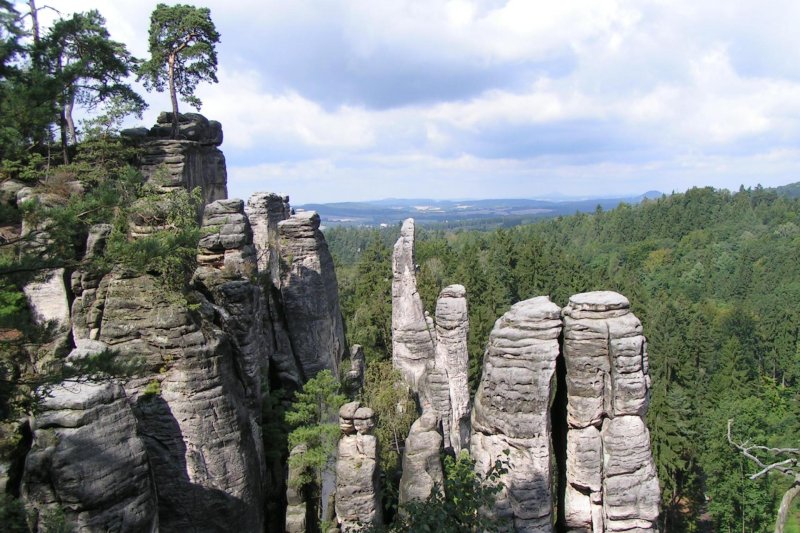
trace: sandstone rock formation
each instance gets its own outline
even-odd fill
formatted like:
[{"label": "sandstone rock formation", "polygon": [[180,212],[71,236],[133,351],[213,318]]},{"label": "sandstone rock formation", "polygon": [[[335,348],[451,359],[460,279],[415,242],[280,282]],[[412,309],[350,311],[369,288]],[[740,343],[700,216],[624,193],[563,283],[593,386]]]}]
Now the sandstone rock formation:
[{"label": "sandstone rock formation", "polygon": [[[52,268],[39,271],[35,278],[23,287],[23,292],[27,300],[34,324],[40,328],[47,340],[37,354],[31,354],[34,365],[38,367],[68,349],[68,335],[71,328],[69,298],[67,287],[66,272],[64,268]],[[53,242],[49,232],[54,221],[44,220],[33,223],[25,217],[22,222],[20,237],[24,239],[21,244],[27,254],[47,254],[47,246]],[[28,200],[46,207],[52,207],[60,204],[64,200],[51,193],[39,193],[28,187],[17,190],[17,206]]]},{"label": "sandstone rock formation", "polygon": [[433,333],[426,318],[423,305],[417,289],[416,278],[416,267],[414,253],[414,233],[415,227],[413,219],[408,219],[403,222],[399,239],[394,246],[392,261],[393,274],[392,285],[392,356],[393,366],[400,370],[409,386],[417,394],[420,390],[420,382],[425,374],[429,364],[435,360],[435,350]]},{"label": "sandstone rock formation", "polygon": [[435,368],[444,376],[447,387],[447,411],[440,411],[443,429],[444,447],[453,449],[456,454],[463,448],[467,448],[470,431],[470,403],[468,377],[468,356],[467,339],[469,327],[466,292],[462,285],[451,285],[442,290],[437,301],[435,323],[436,339]]},{"label": "sandstone rock formation", "polygon": [[189,190],[199,186],[206,204],[227,197],[227,174],[224,155],[217,147],[222,144],[223,137],[220,123],[208,120],[198,113],[187,113],[179,115],[179,139],[170,139],[172,113],[160,113],[155,126],[144,137],[133,130],[124,130],[122,134],[139,141],[143,151],[141,158],[141,172],[150,180],[157,180],[158,185],[167,188],[183,187]]},{"label": "sandstone rock formation", "polygon": [[[257,270],[255,249],[252,243],[252,234],[242,200],[217,200],[205,207],[202,225],[203,236],[198,245],[198,267],[193,278],[194,287],[201,291],[214,307],[216,322],[227,335],[237,356],[234,360],[242,377],[246,402],[250,410],[250,428],[259,428],[261,423],[262,389],[266,389],[270,358],[274,348],[268,304],[265,295],[255,280]],[[259,449],[257,455],[263,462],[260,438],[253,438]],[[265,466],[262,462],[261,469],[263,479]]]},{"label": "sandstone rock formation", "polygon": [[509,472],[501,478],[505,487],[496,497],[496,505],[488,511],[490,515],[511,521],[514,531],[536,533],[551,532],[553,523],[552,471],[553,455],[551,444],[550,408],[555,390],[555,374],[561,328],[561,310],[546,297],[537,297],[517,303],[494,324],[484,358],[482,378],[474,402],[470,448],[478,472],[486,474],[497,460],[505,461],[508,449]]},{"label": "sandstone rock formation", "polygon": [[280,266],[277,252],[278,236],[278,223],[290,217],[289,196],[266,192],[259,192],[253,194],[248,200],[245,210],[251,225],[253,233],[253,240],[257,253],[257,261],[259,272],[268,276],[275,286],[279,286],[280,280]]},{"label": "sandstone rock formation", "polygon": [[[199,309],[192,313],[181,295],[166,291],[153,275],[132,276],[119,272],[106,275],[98,284],[91,301],[83,301],[75,310],[89,315],[82,322],[93,325],[80,331],[94,332],[95,340],[105,343],[116,355],[117,360],[142,359],[150,373],[126,383],[125,388],[138,424],[138,432],[144,442],[158,492],[159,519],[162,530],[212,531],[233,527],[245,530],[259,530],[263,524],[261,443],[259,427],[254,425],[247,373],[240,370],[248,366],[243,356],[234,350],[230,339],[215,322],[215,309],[201,293],[193,293]],[[116,470],[116,475],[125,476],[125,470]],[[87,296],[83,288],[82,301]],[[79,346],[83,339],[75,338]],[[198,517],[204,518],[198,526]]]},{"label": "sandstone rock formation", "polygon": [[159,529],[157,496],[144,444],[137,434],[137,423],[121,385],[113,383],[66,382],[51,389],[42,404],[42,411],[30,420],[34,443],[26,459],[22,493],[28,507],[39,524],[58,509],[63,511],[66,523],[71,531],[86,532],[106,531],[133,532],[155,532]]},{"label": "sandstone rock formation", "polygon": [[442,486],[443,474],[440,456],[440,452],[442,445],[442,437],[438,429],[438,417],[433,411],[427,411],[412,424],[409,434],[405,441],[405,448],[402,461],[402,474],[399,491],[399,501],[401,505],[407,502],[426,499],[431,493],[434,484]]},{"label": "sandstone rock formation", "polygon": [[340,364],[346,349],[346,341],[339,303],[337,281],[332,259],[324,237],[319,229],[320,219],[316,212],[302,212],[278,223],[280,260],[282,264],[280,288],[285,318],[294,354],[306,379],[313,378],[320,370],[329,369],[338,377]]},{"label": "sandstone rock formation", "polygon": [[344,405],[339,412],[341,426],[343,435],[338,444],[338,452],[336,466],[336,490],[335,505],[337,520],[343,533],[358,531],[368,527],[382,523],[382,511],[380,494],[377,447],[377,438],[369,434],[374,425],[372,409],[360,406],[360,402],[356,401]]},{"label": "sandstone rock formation", "polygon": [[362,346],[356,344],[351,347],[350,352],[350,368],[345,376],[345,389],[354,397],[360,394],[364,387],[365,383],[365,356]]},{"label": "sandstone rock formation", "polygon": [[244,205],[241,199],[223,199],[209,204],[205,207],[201,230],[203,234],[198,245],[198,265],[211,267],[225,270],[226,275],[234,277],[254,277],[257,270],[255,249],[253,245],[253,234],[248,220],[244,213]]},{"label": "sandstone rock formation", "polygon": [[[285,533],[305,533],[307,529],[307,505],[303,498],[300,490],[297,486],[299,482],[300,471],[290,467],[288,474],[287,491],[286,495],[287,503],[285,529]],[[299,455],[307,452],[307,448],[304,443],[293,448],[290,453],[290,457]]]},{"label": "sandstone rock formation", "polygon": [[245,210],[253,232],[253,241],[256,251],[256,260],[261,281],[269,307],[272,332],[275,346],[271,361],[273,370],[285,390],[299,390],[304,380],[303,373],[295,357],[282,304],[282,296],[280,291],[281,277],[278,244],[278,223],[289,218],[290,212],[288,196],[264,192],[252,194],[248,201]]},{"label": "sandstone rock formation", "polygon": [[631,313],[628,300],[622,295],[606,290],[573,295],[564,310],[564,352],[567,374],[568,404],[567,463],[565,495],[565,518],[567,528],[572,531],[609,532],[619,531],[654,532],[658,518],[659,488],[650,448],[649,433],[643,421],[648,403],[650,381],[648,373],[647,347],[640,321]]}]

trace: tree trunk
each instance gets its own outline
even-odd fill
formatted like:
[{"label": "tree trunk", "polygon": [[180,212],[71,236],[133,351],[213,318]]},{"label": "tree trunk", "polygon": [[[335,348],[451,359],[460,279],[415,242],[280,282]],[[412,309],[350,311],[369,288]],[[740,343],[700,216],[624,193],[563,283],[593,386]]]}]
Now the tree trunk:
[{"label": "tree trunk", "polygon": [[64,109],[65,111],[65,117],[69,142],[74,145],[78,143],[77,135],[72,113],[74,106],[75,95],[74,92],[70,91],[67,97]]},{"label": "tree trunk", "polygon": [[69,158],[67,138],[67,130],[66,115],[65,110],[62,104],[60,111],[59,124],[60,122],[60,136],[63,156],[63,160],[64,164],[69,164]]},{"label": "tree trunk", "polygon": [[800,479],[797,479],[793,485],[785,492],[782,498],[775,527],[775,533],[783,533],[784,531],[785,524],[788,518],[791,505],[794,499],[800,492]]},{"label": "tree trunk", "polygon": [[168,56],[168,79],[172,108],[172,124],[171,139],[178,139],[178,103],[174,80],[174,70],[176,56],[173,53]]},{"label": "tree trunk", "polygon": [[[67,139],[67,129],[66,112],[65,110],[68,98],[66,91],[62,91],[60,97],[60,102],[56,102],[59,108],[59,117],[60,137],[64,164],[69,164],[69,157]],[[59,75],[63,72],[62,57],[59,55],[57,62],[57,71]]]},{"label": "tree trunk", "polygon": [[40,40],[40,31],[38,19],[38,11],[35,4],[35,0],[30,0],[28,1],[32,23],[32,34],[33,40],[35,45],[38,45]]}]

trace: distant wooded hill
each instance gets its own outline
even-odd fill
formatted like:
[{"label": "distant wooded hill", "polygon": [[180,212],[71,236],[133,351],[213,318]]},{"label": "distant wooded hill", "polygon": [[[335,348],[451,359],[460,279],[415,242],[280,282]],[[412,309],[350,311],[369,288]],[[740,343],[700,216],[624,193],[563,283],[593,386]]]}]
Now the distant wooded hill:
[{"label": "distant wooded hill", "polygon": [[[658,191],[649,191],[636,196],[607,198],[523,199],[447,200],[419,199],[388,199],[364,202],[315,203],[295,206],[297,210],[318,211],[325,226],[352,226],[375,227],[396,225],[406,218],[413,217],[418,224],[429,226],[456,227],[463,229],[485,229],[493,227],[510,227],[541,219],[596,211],[598,206],[604,210],[611,210],[622,204],[636,205],[643,201],[661,198],[665,194]],[[800,181],[766,190],[775,192],[779,196],[790,198],[800,198]]]},{"label": "distant wooded hill", "polygon": [[594,212],[599,205],[603,210],[613,209],[622,203],[637,204],[646,199],[660,198],[663,194],[657,191],[649,191],[641,195],[622,198],[572,198],[561,200],[543,199],[434,200],[430,199],[389,199],[366,202],[348,202],[296,205],[296,210],[313,210],[319,213],[326,226],[367,226],[394,225],[411,216],[420,224],[442,223],[455,224],[470,220],[479,220],[486,221],[495,219],[509,221],[516,221],[513,225],[538,219],[573,214],[577,212]]}]

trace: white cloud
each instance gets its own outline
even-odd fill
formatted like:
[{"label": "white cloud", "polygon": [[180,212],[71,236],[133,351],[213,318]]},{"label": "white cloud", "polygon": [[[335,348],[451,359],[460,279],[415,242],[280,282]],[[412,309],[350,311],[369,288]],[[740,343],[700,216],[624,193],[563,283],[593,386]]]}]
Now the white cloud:
[{"label": "white cloud", "polygon": [[[204,114],[223,123],[232,191],[268,182],[303,188],[296,196],[316,199],[436,194],[444,196],[523,195],[535,192],[600,193],[747,181],[747,171],[757,180],[798,180],[795,146],[800,143],[800,63],[790,60],[800,41],[794,22],[800,18],[800,3],[789,0],[697,2],[693,0],[581,0],[557,2],[542,0],[406,0],[380,3],[373,0],[219,1],[205,1],[221,33],[219,84],[200,86]],[[64,12],[97,8],[106,16],[113,38],[124,41],[135,54],[145,55],[148,17],[157,1],[50,0],[50,4]],[[169,102],[165,95],[152,95],[148,122]]]}]

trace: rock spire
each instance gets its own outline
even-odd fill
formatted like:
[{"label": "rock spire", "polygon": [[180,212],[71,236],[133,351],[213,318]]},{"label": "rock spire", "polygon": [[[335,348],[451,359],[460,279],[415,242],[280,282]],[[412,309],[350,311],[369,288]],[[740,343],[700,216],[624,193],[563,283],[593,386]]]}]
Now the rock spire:
[{"label": "rock spire", "polygon": [[422,302],[417,289],[416,276],[416,266],[414,254],[414,235],[415,227],[413,219],[408,219],[403,222],[399,239],[394,246],[392,261],[393,276],[392,281],[392,330],[393,366],[401,372],[408,384],[415,393],[420,393],[420,384],[429,364],[435,360],[434,336],[426,319]]}]

